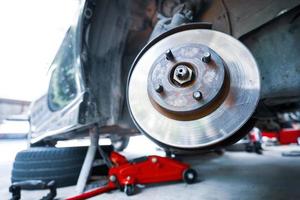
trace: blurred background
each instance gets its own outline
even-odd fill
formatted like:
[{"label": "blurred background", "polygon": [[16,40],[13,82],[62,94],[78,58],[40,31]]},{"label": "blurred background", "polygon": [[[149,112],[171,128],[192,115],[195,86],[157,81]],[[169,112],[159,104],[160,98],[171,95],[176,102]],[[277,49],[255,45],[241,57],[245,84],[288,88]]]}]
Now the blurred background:
[{"label": "blurred background", "polygon": [[74,0],[45,0],[41,1],[37,0],[24,1],[18,0],[16,1],[0,1],[0,22],[1,26],[0,49],[0,53],[1,57],[0,62],[0,138],[14,138],[12,137],[24,138],[29,129],[27,119],[30,102],[36,99],[42,94],[47,91],[48,73],[47,73],[51,63],[62,41],[65,34],[71,23],[76,11],[78,1]]}]

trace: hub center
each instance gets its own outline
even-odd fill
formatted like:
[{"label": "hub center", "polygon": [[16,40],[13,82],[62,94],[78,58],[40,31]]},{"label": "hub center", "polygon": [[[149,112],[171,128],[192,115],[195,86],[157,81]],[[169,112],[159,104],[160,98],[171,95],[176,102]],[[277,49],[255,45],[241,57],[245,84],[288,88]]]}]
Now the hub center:
[{"label": "hub center", "polygon": [[[163,114],[176,119],[178,118],[186,117],[190,119],[189,115],[194,116],[198,116],[199,113],[210,113],[206,109],[208,105],[220,101],[216,101],[224,89],[225,75],[226,72],[224,63],[217,53],[206,46],[199,44],[187,44],[173,49],[169,49],[166,53],[158,57],[151,67],[148,79],[148,94],[151,101],[156,109]],[[171,53],[173,59],[169,59]]]},{"label": "hub center", "polygon": [[179,84],[179,86],[183,86],[182,85],[187,83],[191,81],[192,80],[193,72],[189,67],[183,64],[179,64],[181,65],[176,66],[174,71],[173,78],[172,76],[173,81]]}]

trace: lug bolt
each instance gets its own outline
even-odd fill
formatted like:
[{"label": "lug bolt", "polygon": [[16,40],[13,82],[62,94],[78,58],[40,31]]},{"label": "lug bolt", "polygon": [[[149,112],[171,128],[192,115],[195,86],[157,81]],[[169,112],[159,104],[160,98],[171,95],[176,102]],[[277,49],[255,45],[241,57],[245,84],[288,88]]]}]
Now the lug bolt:
[{"label": "lug bolt", "polygon": [[173,60],[174,60],[174,56],[171,50],[170,49],[166,51],[165,56],[166,54],[166,59],[170,61]]},{"label": "lug bolt", "polygon": [[155,91],[158,93],[164,92],[163,91],[163,86],[159,84],[155,84],[154,87]]},{"label": "lug bolt", "polygon": [[206,63],[209,63],[211,59],[211,54],[209,52],[205,52],[202,58],[202,61]]},{"label": "lug bolt", "polygon": [[193,94],[193,98],[198,101],[202,99],[202,93],[199,91],[195,91]]}]

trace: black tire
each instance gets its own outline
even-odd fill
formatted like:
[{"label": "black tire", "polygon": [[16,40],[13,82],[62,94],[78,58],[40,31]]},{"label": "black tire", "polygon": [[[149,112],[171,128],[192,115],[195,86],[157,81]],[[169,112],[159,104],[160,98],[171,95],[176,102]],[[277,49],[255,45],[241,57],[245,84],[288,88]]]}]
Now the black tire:
[{"label": "black tire", "polygon": [[69,147],[65,148],[45,147],[35,147],[19,152],[16,156],[13,166],[11,181],[14,182],[29,180],[41,180],[47,182],[55,180],[57,187],[62,187],[66,186],[75,185],[77,181],[86,153],[88,147]]},{"label": "black tire", "polygon": [[198,174],[197,173],[194,169],[188,169],[184,171],[183,174],[183,178],[184,182],[188,183],[186,184],[191,184],[195,182],[197,179]]},{"label": "black tire", "polygon": [[135,193],[135,186],[132,184],[127,184],[126,186],[125,184],[124,191],[128,197],[129,196],[136,194]]},{"label": "black tire", "polygon": [[130,138],[129,136],[125,136],[111,135],[110,139],[115,151],[121,152],[122,151],[126,148],[127,148],[127,147],[129,143],[129,138]]}]

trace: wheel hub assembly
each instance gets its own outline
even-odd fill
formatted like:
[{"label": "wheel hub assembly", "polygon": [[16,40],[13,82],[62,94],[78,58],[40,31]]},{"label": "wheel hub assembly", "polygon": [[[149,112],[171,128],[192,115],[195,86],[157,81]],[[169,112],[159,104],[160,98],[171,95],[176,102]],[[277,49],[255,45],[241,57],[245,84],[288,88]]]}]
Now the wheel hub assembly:
[{"label": "wheel hub assembly", "polygon": [[211,148],[232,137],[247,123],[256,107],[259,98],[260,82],[258,68],[252,55],[242,43],[228,35],[216,31],[198,28],[196,24],[191,24],[176,28],[163,34],[149,43],[138,56],[133,65],[129,75],[127,91],[128,105],[133,119],[140,130],[156,142],[166,147],[190,150],[196,149]]}]

